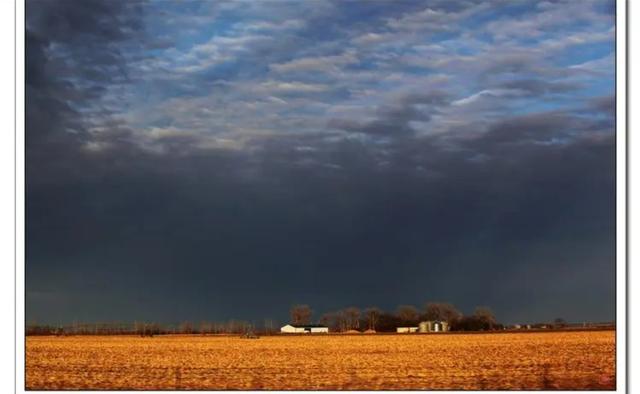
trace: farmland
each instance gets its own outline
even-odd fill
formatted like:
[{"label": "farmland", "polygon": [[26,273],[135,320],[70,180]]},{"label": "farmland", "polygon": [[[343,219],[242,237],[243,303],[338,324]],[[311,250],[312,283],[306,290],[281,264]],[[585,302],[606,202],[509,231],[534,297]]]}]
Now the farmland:
[{"label": "farmland", "polygon": [[479,334],[273,336],[253,340],[227,336],[158,336],[151,338],[127,336],[110,336],[26,337],[26,389],[237,389],[359,390],[398,389],[615,389],[615,331],[563,332]]}]

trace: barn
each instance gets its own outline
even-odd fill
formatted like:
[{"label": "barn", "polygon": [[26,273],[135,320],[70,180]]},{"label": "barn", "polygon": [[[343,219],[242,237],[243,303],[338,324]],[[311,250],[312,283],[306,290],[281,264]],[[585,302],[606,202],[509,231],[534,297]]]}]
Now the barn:
[{"label": "barn", "polygon": [[328,333],[329,331],[328,326],[318,325],[300,325],[288,324],[280,328],[282,333]]}]

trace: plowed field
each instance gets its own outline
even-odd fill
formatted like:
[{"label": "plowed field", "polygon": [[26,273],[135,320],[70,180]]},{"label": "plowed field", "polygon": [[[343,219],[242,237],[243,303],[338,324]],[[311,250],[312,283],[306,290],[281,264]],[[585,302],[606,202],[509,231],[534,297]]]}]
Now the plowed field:
[{"label": "plowed field", "polygon": [[222,389],[321,390],[344,389],[355,390],[428,389],[615,389],[615,331],[571,332],[476,334],[348,335],[273,336],[254,339],[214,336],[158,336],[151,338],[124,336],[27,337],[26,356],[26,389]]}]

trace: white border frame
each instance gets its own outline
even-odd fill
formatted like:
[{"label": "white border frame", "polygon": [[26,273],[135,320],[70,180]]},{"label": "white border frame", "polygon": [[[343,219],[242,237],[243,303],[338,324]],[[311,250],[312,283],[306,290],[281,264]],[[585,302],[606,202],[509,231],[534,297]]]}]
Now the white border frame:
[{"label": "white border frame", "polygon": [[[16,112],[15,103],[15,64],[9,61],[1,62],[0,84],[3,88],[0,92],[1,103],[0,108],[0,119],[4,120],[4,127],[0,136],[0,175],[4,187],[0,197],[3,204],[0,207],[0,241],[2,245],[0,252],[3,258],[0,267],[0,276],[7,281],[0,289],[0,300],[5,304],[3,310],[7,318],[10,314],[15,320],[15,246],[15,195],[9,185],[15,189],[15,136],[16,130],[14,121]],[[16,324],[10,325],[5,322],[0,328],[3,353],[7,356],[0,363],[0,382],[6,382],[7,386],[15,384],[15,354],[14,341],[16,334]],[[0,16],[7,16],[8,21],[0,25],[0,41],[7,56],[14,53],[16,43],[14,39],[15,29],[14,17],[15,10],[13,1],[0,2]]]},{"label": "white border frame", "polygon": [[[616,373],[617,387],[615,392],[627,392],[629,375],[627,371],[628,352],[627,343],[627,169],[627,55],[627,0],[616,0],[616,170],[616,361]],[[14,379],[7,379],[9,371],[5,368],[3,375],[5,385],[13,380],[15,393],[25,393],[25,360],[24,313],[25,247],[24,232],[25,194],[24,119],[25,115],[24,56],[25,7],[24,0],[15,0],[15,156],[15,316],[15,369]],[[11,2],[3,0],[0,12],[5,16],[11,16]],[[14,180],[3,172],[12,167],[5,164],[8,159],[4,158],[1,166],[5,182]],[[4,22],[1,33],[10,28],[12,24]],[[10,293],[11,285],[0,290],[4,293]],[[553,391],[557,393],[574,393],[577,391]],[[32,393],[48,393],[52,391],[28,391]],[[12,108],[5,103],[5,113]],[[537,393],[540,391],[518,391],[524,393]],[[163,393],[167,391],[145,391],[151,393]],[[274,393],[291,393],[291,391],[274,391]],[[118,391],[124,393],[139,393],[136,391]],[[1,34],[6,41],[10,34]],[[74,391],[90,393],[96,391]],[[2,140],[7,145],[13,145],[6,141]],[[6,129],[3,133],[10,136]],[[474,391],[459,391],[465,393]],[[502,393],[497,391],[482,391]]]},{"label": "white border frame", "polygon": [[24,72],[25,68],[25,4],[24,0],[15,0],[15,67],[16,83],[15,90],[15,100],[16,116],[15,121],[16,129],[15,170],[16,206],[15,232],[15,256],[16,260],[15,269],[15,298],[16,338],[15,342],[16,366],[15,392],[20,393],[25,392],[25,284],[25,225],[24,221],[25,209],[25,82]]},{"label": "white border frame", "polygon": [[627,313],[627,187],[627,73],[627,55],[626,51],[627,45],[627,2],[619,0],[616,3],[616,93],[616,387],[616,392],[627,392]]}]

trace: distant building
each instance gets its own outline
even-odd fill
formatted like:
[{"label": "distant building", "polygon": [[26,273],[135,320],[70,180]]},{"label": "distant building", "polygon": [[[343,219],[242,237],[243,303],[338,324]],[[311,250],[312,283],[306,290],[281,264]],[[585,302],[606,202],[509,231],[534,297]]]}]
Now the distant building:
[{"label": "distant building", "polygon": [[533,329],[547,329],[548,327],[548,325],[543,323],[536,323],[529,326]]},{"label": "distant building", "polygon": [[419,332],[423,333],[430,332],[445,332],[449,331],[449,327],[448,322],[444,321],[422,321],[419,326]]},{"label": "distant building", "polygon": [[329,331],[328,326],[318,325],[294,325],[288,324],[280,328],[282,333],[328,333]]},{"label": "distant building", "polygon": [[418,331],[418,327],[397,327],[397,333],[411,333],[416,332]]}]

